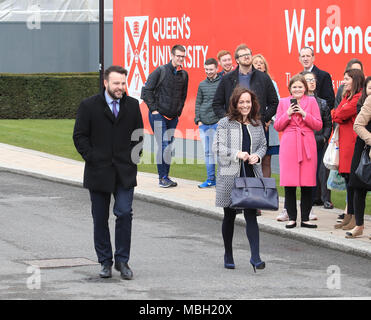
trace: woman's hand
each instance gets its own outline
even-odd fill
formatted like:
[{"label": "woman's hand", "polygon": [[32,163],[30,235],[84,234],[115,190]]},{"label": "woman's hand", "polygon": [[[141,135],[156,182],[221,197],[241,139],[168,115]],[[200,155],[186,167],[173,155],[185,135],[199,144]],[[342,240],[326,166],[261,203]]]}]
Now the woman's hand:
[{"label": "woman's hand", "polygon": [[301,105],[297,105],[296,113],[297,113],[301,114],[304,119],[306,115],[306,112],[299,106]]},{"label": "woman's hand", "polygon": [[255,154],[253,154],[249,156],[249,164],[253,165],[254,164],[258,163],[260,160],[259,156]]},{"label": "woman's hand", "polygon": [[294,113],[298,113],[302,115],[303,119],[304,117],[305,119],[306,113],[300,106],[300,104],[293,104],[295,103],[291,104],[287,111],[288,116],[291,117]]},{"label": "woman's hand", "polygon": [[248,152],[241,151],[237,154],[237,158],[243,160],[244,162],[248,160],[249,160],[249,159],[250,156]]}]

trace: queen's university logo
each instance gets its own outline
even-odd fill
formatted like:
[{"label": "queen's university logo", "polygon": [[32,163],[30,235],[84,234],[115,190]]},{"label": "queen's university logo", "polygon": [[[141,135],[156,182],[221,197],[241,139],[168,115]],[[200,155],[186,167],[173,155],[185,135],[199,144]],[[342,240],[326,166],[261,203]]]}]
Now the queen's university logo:
[{"label": "queen's university logo", "polygon": [[143,85],[144,85],[149,74],[149,16],[139,16],[137,17],[125,17],[124,21],[125,47],[125,68],[128,70],[127,87],[130,96],[140,99],[140,92]]}]

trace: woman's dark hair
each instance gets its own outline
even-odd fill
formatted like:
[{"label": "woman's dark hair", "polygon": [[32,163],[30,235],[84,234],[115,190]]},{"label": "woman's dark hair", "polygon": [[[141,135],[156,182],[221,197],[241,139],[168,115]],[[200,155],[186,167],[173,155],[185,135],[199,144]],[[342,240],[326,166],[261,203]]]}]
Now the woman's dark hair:
[{"label": "woman's dark hair", "polygon": [[349,100],[356,94],[360,92],[362,90],[364,83],[365,79],[364,75],[362,71],[358,69],[349,69],[344,72],[344,76],[346,73],[348,76],[352,78],[352,87],[350,91],[348,90],[349,91],[344,90],[343,93],[343,97],[345,97]]},{"label": "woman's dark hair", "polygon": [[365,79],[363,87],[362,94],[358,102],[358,104],[360,104],[362,106],[367,97],[367,86],[368,84],[371,80],[371,76],[369,76]]},{"label": "woman's dark hair", "polygon": [[238,85],[233,91],[229,101],[229,107],[227,115],[230,121],[234,120],[238,121],[242,123],[243,119],[242,115],[238,109],[238,103],[242,94],[249,93],[251,97],[252,106],[248,117],[249,122],[254,126],[257,126],[261,124],[260,119],[261,118],[260,113],[260,105],[256,94],[248,89],[244,88]]}]

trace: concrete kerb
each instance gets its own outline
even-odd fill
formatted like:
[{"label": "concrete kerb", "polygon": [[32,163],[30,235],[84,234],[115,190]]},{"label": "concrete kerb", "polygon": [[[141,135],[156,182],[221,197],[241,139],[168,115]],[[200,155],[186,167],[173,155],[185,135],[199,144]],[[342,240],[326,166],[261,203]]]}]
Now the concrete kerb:
[{"label": "concrete kerb", "polygon": [[[283,224],[277,225],[277,221],[273,221],[262,216],[258,218],[259,227],[261,231],[287,238],[305,242],[313,245],[327,248],[371,259],[371,248],[369,244],[360,242],[352,242],[352,239],[341,239],[330,234],[324,236],[323,232],[319,233],[315,231],[301,228],[286,230]],[[219,220],[223,220],[223,212],[221,208],[216,208],[210,209],[209,207],[194,203],[178,200],[176,201],[171,198],[163,194],[160,198],[157,194],[146,191],[145,192],[137,190],[134,194],[135,199],[147,201],[161,205],[164,205],[176,209],[184,210],[194,214]],[[82,187],[81,181],[76,181],[69,179],[47,175],[45,173],[28,171],[16,168],[0,167],[0,171],[14,173],[73,186],[78,187]],[[239,225],[245,225],[243,215],[238,215],[235,222]]]}]

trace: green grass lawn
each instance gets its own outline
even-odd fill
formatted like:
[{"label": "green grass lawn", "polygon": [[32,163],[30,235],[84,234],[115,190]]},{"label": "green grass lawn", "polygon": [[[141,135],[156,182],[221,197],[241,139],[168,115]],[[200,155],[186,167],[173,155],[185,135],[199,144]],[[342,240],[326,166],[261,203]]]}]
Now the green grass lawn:
[{"label": "green grass lawn", "polygon": [[[82,160],[81,156],[76,152],[72,139],[72,134],[75,120],[45,120],[23,119],[21,120],[0,120],[0,142],[26,148],[44,152],[76,160]],[[202,181],[206,180],[206,170],[204,164],[182,164],[181,161],[176,161],[171,167],[170,175],[173,177]],[[337,208],[344,209],[346,193],[345,191],[332,191],[332,201]],[[153,173],[157,173],[157,168],[155,164],[140,164],[138,167],[139,171]],[[367,197],[365,213],[371,215],[371,192]],[[278,189],[280,196],[284,196],[283,187],[279,187],[279,175],[274,173],[272,177],[276,178]],[[144,153],[145,159],[154,159],[154,154]],[[143,162],[148,163],[148,161]]]}]

